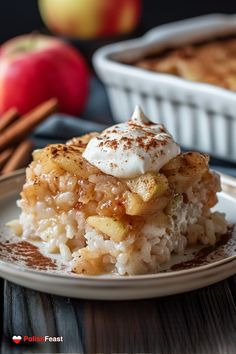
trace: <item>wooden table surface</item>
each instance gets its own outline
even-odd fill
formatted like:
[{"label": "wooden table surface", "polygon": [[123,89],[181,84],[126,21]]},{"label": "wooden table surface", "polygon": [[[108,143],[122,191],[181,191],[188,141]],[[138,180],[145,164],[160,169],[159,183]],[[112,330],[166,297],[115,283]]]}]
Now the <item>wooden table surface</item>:
[{"label": "wooden table surface", "polygon": [[[1,354],[52,353],[146,353],[179,354],[236,354],[236,276],[206,288],[179,295],[154,299],[134,301],[117,301],[113,302],[80,300],[58,297],[37,292],[6,282],[1,281],[0,295],[1,319]],[[64,342],[56,344],[36,343],[28,345],[13,345],[11,339],[13,335],[44,336],[64,336]]]}]

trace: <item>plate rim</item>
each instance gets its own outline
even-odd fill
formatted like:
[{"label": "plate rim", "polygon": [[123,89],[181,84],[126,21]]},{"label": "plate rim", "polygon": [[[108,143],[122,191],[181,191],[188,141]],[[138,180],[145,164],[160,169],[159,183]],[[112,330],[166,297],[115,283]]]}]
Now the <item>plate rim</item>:
[{"label": "plate rim", "polygon": [[96,281],[109,283],[116,282],[135,282],[136,280],[143,281],[147,281],[159,279],[175,278],[197,274],[202,275],[209,270],[211,270],[236,261],[236,256],[231,256],[222,260],[205,265],[188,269],[170,272],[164,272],[151,274],[141,275],[128,275],[124,276],[118,275],[103,277],[99,276],[79,275],[62,274],[52,273],[45,271],[41,271],[19,266],[6,261],[0,260],[0,271],[3,270],[5,266],[19,273],[34,275],[39,276],[46,276],[52,278],[50,279],[57,278],[63,280],[90,282]]},{"label": "plate rim", "polygon": [[[194,268],[178,270],[170,272],[169,271],[158,273],[147,274],[137,275],[112,275],[106,274],[107,277],[101,276],[78,275],[76,274],[71,275],[69,274],[60,274],[56,272],[45,271],[41,270],[28,268],[23,266],[17,265],[7,261],[0,260],[0,271],[3,270],[4,266],[7,266],[13,270],[24,274],[29,273],[32,275],[36,275],[45,276],[52,278],[56,277],[65,280],[71,279],[69,280],[88,282],[94,281],[117,282],[133,282],[137,280],[143,281],[147,281],[156,279],[175,278],[183,276],[199,274],[214,268],[219,267],[236,260],[236,255],[233,255],[226,258],[207,264],[194,267]],[[6,175],[0,176],[0,184],[10,179],[13,179],[19,177],[24,177],[25,169],[20,169]],[[224,174],[217,171],[221,178],[222,183],[228,185],[229,187],[234,188],[236,193],[236,178]],[[228,193],[223,190],[221,194],[226,196],[236,202],[236,194],[234,197]],[[234,227],[234,232],[236,232],[236,227]]]}]

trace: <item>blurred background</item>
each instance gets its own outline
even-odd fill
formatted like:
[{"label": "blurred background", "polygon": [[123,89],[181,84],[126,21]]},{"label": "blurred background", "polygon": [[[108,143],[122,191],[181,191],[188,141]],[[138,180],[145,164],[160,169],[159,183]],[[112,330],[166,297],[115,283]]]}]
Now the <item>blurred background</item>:
[{"label": "blurred background", "polygon": [[[215,0],[197,1],[175,0],[170,1],[170,0],[161,1],[153,0],[143,0],[143,10],[140,27],[140,31],[144,32],[148,29],[160,24],[189,17],[210,13],[236,13],[236,2],[231,0]],[[0,41],[2,42],[14,36],[36,30],[45,30],[45,27],[41,19],[38,8],[37,0],[25,0],[21,1],[17,0],[0,1],[0,25],[1,29],[0,34]]]}]

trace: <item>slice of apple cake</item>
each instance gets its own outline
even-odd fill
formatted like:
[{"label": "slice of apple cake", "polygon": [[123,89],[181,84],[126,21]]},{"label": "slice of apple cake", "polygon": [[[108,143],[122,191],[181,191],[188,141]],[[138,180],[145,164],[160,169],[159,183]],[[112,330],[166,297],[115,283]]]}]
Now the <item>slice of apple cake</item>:
[{"label": "slice of apple cake", "polygon": [[170,260],[172,252],[182,253],[188,244],[201,243],[207,245],[214,245],[219,237],[228,230],[224,215],[218,212],[212,212],[211,208],[217,203],[216,193],[221,190],[219,176],[209,170],[207,155],[196,152],[181,153],[179,147],[162,124],[154,124],[147,119],[138,106],[131,119],[127,122],[110,127],[100,134],[92,133],[79,138],[74,138],[66,144],[50,145],[41,150],[34,151],[33,160],[26,172],[26,180],[18,205],[22,210],[18,223],[11,223],[17,232],[25,239],[32,240],[38,238],[43,241],[49,253],[60,253],[62,258],[74,273],[91,275],[114,272],[123,275],[140,274],[158,271],[160,265]]}]

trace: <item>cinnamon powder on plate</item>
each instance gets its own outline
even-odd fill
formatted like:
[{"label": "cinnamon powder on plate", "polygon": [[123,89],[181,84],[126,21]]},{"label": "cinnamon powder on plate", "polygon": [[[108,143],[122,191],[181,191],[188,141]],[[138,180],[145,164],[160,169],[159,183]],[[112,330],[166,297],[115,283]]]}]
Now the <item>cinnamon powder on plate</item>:
[{"label": "cinnamon powder on plate", "polygon": [[51,269],[52,270],[56,270],[57,266],[55,261],[45,256],[39,251],[38,247],[31,244],[25,241],[20,241],[22,242],[10,243],[11,242],[0,243],[0,258],[9,262],[13,262],[19,265],[20,263],[26,265],[26,266],[34,269],[47,270]]}]

